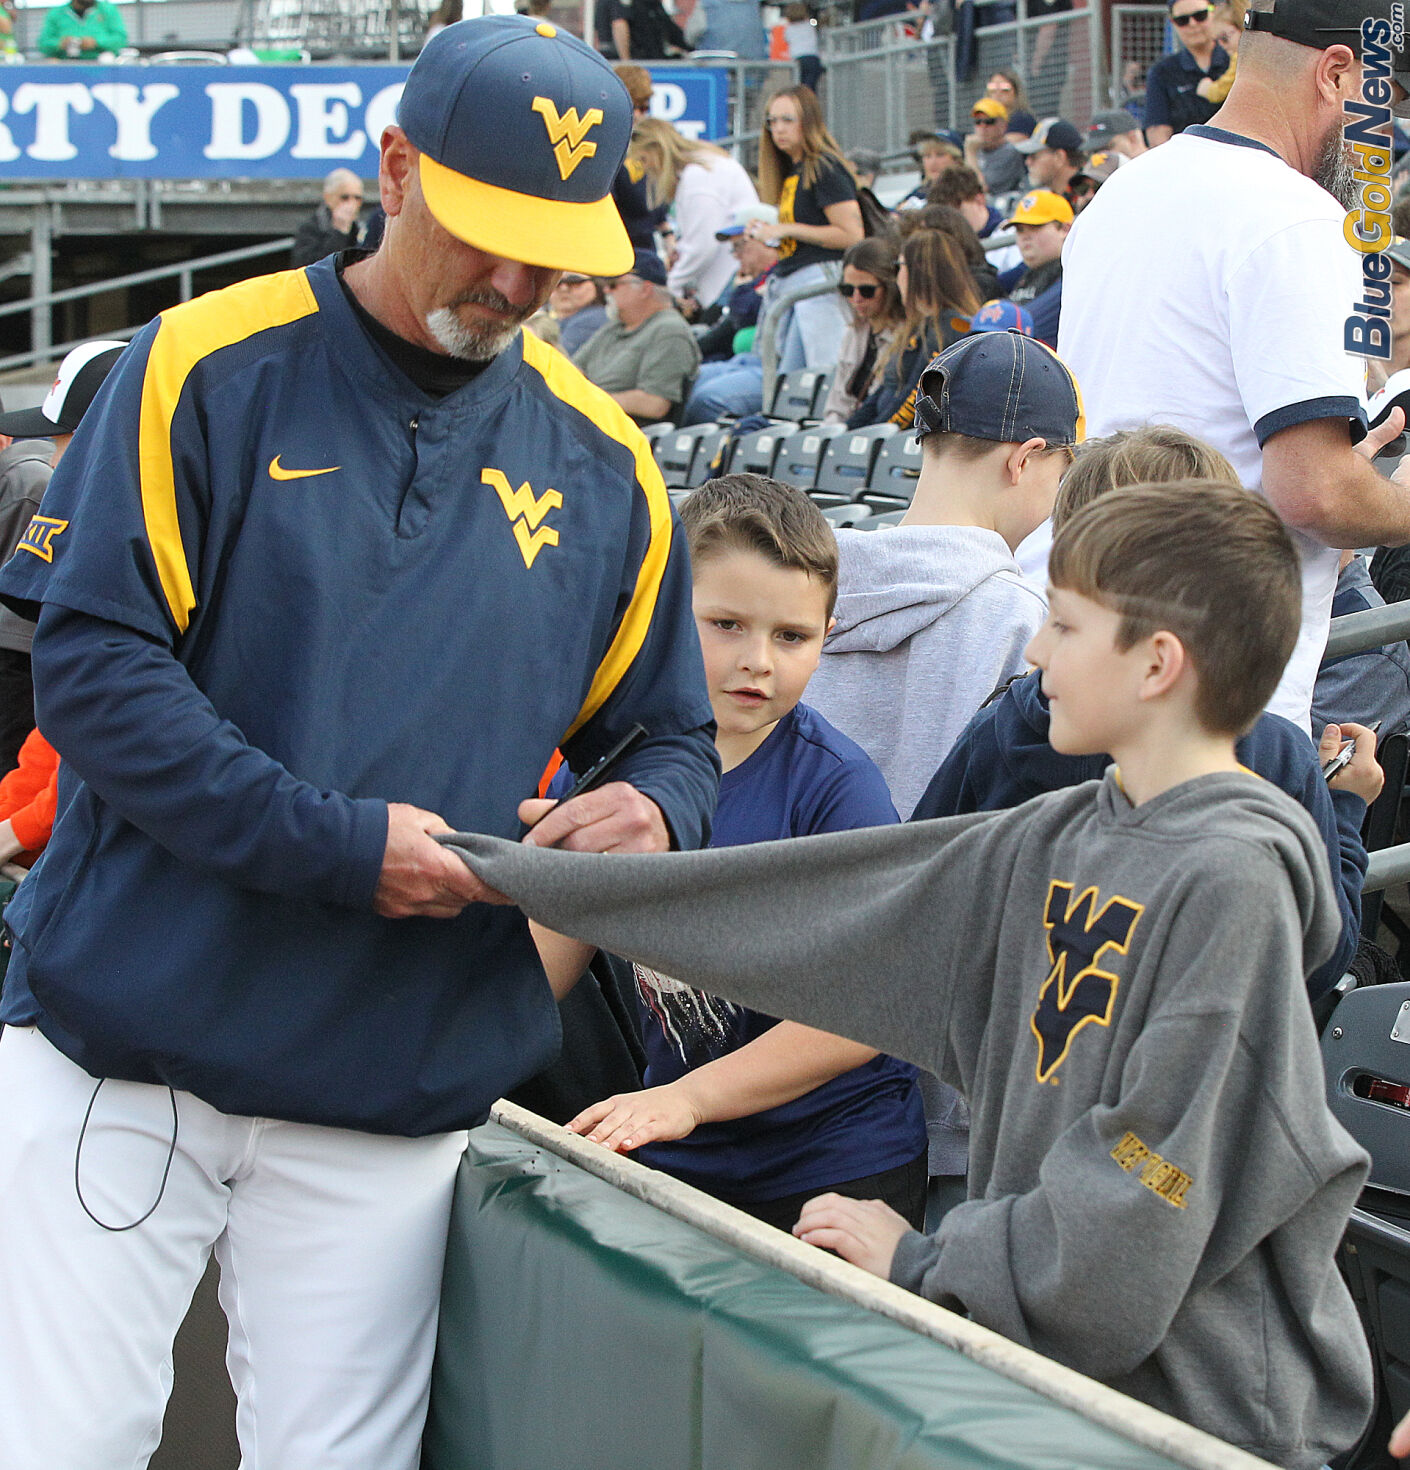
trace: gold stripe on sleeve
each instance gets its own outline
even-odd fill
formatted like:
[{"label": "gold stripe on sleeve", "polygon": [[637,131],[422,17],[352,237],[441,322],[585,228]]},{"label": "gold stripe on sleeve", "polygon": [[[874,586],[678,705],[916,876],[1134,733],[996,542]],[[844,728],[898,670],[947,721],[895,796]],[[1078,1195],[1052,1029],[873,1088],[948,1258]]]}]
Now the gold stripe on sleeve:
[{"label": "gold stripe on sleeve", "polygon": [[146,365],[139,420],[139,470],[141,501],[148,542],[168,608],[178,632],[185,632],[196,604],[193,582],[179,523],[172,442],[172,421],[187,379],[197,364],[212,354],[265,330],[289,324],[319,309],[304,270],[256,278],[207,295],[162,314]]},{"label": "gold stripe on sleeve", "polygon": [[601,432],[625,446],[634,456],[636,481],[646,499],[649,513],[650,540],[639,570],[631,602],[612,641],[595,674],[583,705],[564,737],[566,741],[597,713],[623,678],[640,651],[650,627],[671,548],[672,524],[669,498],[651,449],[638,427],[611,397],[591,384],[563,355],[525,331],[522,335],[525,363],[540,373],[552,394],[580,412]]}]

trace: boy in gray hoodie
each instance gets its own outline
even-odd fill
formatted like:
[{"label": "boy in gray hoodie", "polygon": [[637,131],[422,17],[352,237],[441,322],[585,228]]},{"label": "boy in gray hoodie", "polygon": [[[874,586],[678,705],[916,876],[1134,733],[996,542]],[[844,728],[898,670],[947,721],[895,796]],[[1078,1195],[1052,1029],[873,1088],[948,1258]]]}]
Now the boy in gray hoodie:
[{"label": "boy in gray hoodie", "polygon": [[1355,1440],[1371,1409],[1371,1365],[1358,1317],[1332,1258],[1366,1172],[1366,1157],[1330,1115],[1303,979],[1335,944],[1339,923],[1321,840],[1306,813],[1281,791],[1238,766],[1233,747],[1273,691],[1301,626],[1299,562],[1285,528],[1263,501],[1227,484],[1191,482],[1116,489],[1079,512],[1054,543],[1050,618],[1028,648],[1051,702],[1050,743],[1063,754],[1109,751],[1116,762],[1101,778],[1008,810],[722,851],[644,857],[592,856],[521,847],[481,836],[451,836],[481,877],[539,920],[714,993],[902,1056],[960,1086],[974,1108],[968,1198],[927,1238],[880,1204],[825,1195],[807,1203],[794,1233],[1093,1377],[1291,1470],[1314,1470]]},{"label": "boy in gray hoodie", "polygon": [[840,565],[836,620],[808,698],[826,718],[863,747],[882,771],[902,819],[909,816],[933,773],[969,720],[995,688],[1024,668],[1022,651],[1046,614],[1042,594],[1022,578],[1012,550],[1050,515],[1058,484],[1083,433],[1080,397],[1075,380],[1052,351],[1035,340],[1012,331],[979,333],[954,344],[934,359],[920,379],[916,424],[924,457],[912,504],[899,526],[881,533],[844,530],[837,534]]}]

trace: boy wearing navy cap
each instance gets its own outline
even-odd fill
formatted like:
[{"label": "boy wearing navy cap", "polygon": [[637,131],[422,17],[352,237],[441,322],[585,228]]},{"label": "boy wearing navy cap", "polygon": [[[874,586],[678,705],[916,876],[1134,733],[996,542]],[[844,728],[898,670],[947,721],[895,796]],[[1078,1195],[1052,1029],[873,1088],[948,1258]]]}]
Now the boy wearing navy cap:
[{"label": "boy wearing navy cap", "polygon": [[219,1259],[243,1461],[284,1470],[412,1470],[419,1462],[451,1194],[468,1127],[557,1053],[560,1021],[525,923],[434,840],[452,825],[517,837],[553,748],[586,768],[636,724],[648,729],[609,784],[556,808],[528,838],[595,850],[699,845],[707,836],[718,777],[684,549],[648,446],[622,409],[521,326],[546,300],[562,268],[613,277],[633,268],[632,249],[609,192],[631,131],[631,100],[604,60],[550,22],[496,15],[447,26],[425,45],[381,142],[382,247],[239,284],[173,308],[136,335],[97,397],[0,583],[0,595],[39,615],[33,653],[40,725],[62,754],[53,837],[5,913],[14,941],[0,1013],[0,1457],[6,1470],[111,1470],[145,1464],[160,1435],[173,1337],[213,1250]]}]

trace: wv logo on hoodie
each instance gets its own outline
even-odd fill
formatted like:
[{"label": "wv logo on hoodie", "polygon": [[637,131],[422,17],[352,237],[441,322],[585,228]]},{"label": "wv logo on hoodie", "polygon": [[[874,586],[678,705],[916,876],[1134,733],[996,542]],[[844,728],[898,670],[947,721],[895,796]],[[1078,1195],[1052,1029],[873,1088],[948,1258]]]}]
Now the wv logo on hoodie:
[{"label": "wv logo on hoodie", "polygon": [[1098,909],[1098,890],[1091,886],[1073,901],[1074,884],[1053,880],[1049,885],[1044,914],[1050,968],[1029,1025],[1038,1043],[1036,1078],[1041,1083],[1048,1081],[1065,1059],[1076,1033],[1089,1022],[1109,1027],[1120,981],[1117,975],[1100,967],[1106,953],[1127,954],[1144,906],[1115,896]]}]

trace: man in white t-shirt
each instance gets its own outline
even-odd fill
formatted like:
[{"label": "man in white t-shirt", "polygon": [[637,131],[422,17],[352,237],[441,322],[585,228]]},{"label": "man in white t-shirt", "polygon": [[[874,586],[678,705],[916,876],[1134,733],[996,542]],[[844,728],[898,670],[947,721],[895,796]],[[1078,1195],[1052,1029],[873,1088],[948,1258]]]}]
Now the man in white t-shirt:
[{"label": "man in white t-shirt", "polygon": [[[1312,685],[1325,644],[1340,548],[1410,542],[1410,465],[1388,480],[1370,465],[1365,451],[1389,440],[1383,432],[1358,452],[1352,445],[1365,436],[1364,361],[1343,350],[1343,326],[1361,292],[1361,257],[1343,238],[1344,216],[1357,197],[1342,134],[1345,101],[1361,99],[1360,24],[1365,16],[1390,16],[1391,0],[1254,0],[1233,91],[1211,123],[1188,129],[1112,177],[1074,225],[1064,252],[1064,304],[1058,349],[1083,388],[1090,434],[1097,436],[1150,422],[1171,423],[1203,437],[1229,457],[1245,486],[1261,491],[1294,533],[1305,571],[1303,633],[1269,709],[1308,727]],[[1404,102],[1403,58],[1396,57],[1394,96]]]}]

